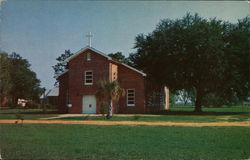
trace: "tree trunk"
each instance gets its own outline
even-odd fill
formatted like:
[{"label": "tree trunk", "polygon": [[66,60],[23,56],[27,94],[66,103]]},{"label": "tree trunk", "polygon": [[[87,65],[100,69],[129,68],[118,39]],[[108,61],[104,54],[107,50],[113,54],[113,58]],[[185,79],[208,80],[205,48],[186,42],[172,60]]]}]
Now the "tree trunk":
[{"label": "tree trunk", "polygon": [[195,104],[195,112],[202,112],[202,100],[203,96],[202,92],[198,91],[197,92]]},{"label": "tree trunk", "polygon": [[17,107],[17,103],[18,101],[17,97],[13,96],[12,99],[12,107]]},{"label": "tree trunk", "polygon": [[3,96],[3,98],[0,98],[0,107],[5,107],[6,103],[7,105],[8,100],[7,96]]},{"label": "tree trunk", "polygon": [[112,104],[112,100],[110,100],[110,102],[108,110],[107,119],[110,119],[112,116],[112,112],[113,108]]}]

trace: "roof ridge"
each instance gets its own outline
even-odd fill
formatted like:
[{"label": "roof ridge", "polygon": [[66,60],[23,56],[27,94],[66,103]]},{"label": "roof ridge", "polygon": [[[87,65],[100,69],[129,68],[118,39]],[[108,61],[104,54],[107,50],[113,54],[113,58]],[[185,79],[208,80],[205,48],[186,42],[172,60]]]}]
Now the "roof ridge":
[{"label": "roof ridge", "polygon": [[69,71],[68,69],[64,69],[66,70],[64,71],[63,72],[58,74],[54,76],[55,79],[56,77],[56,79]]},{"label": "roof ridge", "polygon": [[[84,51],[88,49],[89,49],[107,58],[107,59],[115,62],[116,61],[112,60],[112,58],[104,53],[92,47],[88,46],[85,47],[81,49],[71,56],[64,60],[66,61],[63,62],[68,62],[79,55],[80,54]],[[141,74],[144,76],[145,76],[147,75],[143,72],[133,67],[121,62],[117,62],[124,66]],[[61,74],[57,76],[58,77],[64,74],[64,73]],[[65,74],[67,72],[66,70]]]}]

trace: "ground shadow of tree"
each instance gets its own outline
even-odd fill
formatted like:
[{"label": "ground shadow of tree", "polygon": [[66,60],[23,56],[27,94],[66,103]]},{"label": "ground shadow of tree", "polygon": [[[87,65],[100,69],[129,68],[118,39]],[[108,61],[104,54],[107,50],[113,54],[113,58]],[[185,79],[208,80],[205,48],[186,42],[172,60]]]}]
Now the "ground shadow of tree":
[{"label": "ground shadow of tree", "polygon": [[158,111],[160,112],[156,112],[153,114],[164,115],[205,115],[203,116],[209,115],[207,116],[214,115],[234,115],[249,114],[250,112],[220,112],[212,111],[214,112],[208,111],[199,112],[187,111]]}]

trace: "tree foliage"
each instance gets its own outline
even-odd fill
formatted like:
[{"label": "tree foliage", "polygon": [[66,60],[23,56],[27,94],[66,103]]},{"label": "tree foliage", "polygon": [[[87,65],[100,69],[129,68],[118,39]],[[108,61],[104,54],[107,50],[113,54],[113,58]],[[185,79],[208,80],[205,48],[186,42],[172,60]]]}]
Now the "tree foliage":
[{"label": "tree foliage", "polygon": [[114,53],[111,53],[107,55],[110,56],[113,60],[123,63],[128,64],[129,62],[128,58],[125,57],[122,53],[123,52],[118,52]]},{"label": "tree foliage", "polygon": [[[59,62],[54,66],[51,67],[54,69],[54,75],[56,76],[66,71],[67,67],[67,63],[65,61],[66,59],[73,55],[74,54],[69,51],[71,50],[64,50],[66,51],[57,58],[55,59]],[[57,80],[54,85],[56,86],[58,84]]]},{"label": "tree foliage", "polygon": [[6,53],[0,53],[0,73],[1,71],[0,78],[0,106],[4,106],[7,102],[7,98],[10,92],[12,87],[10,74],[9,70],[10,72],[10,63],[8,58],[8,54]]},{"label": "tree foliage", "polygon": [[42,88],[40,88],[40,80],[37,79],[35,72],[31,71],[29,62],[25,59],[24,59],[18,54],[14,52],[13,53],[8,55],[7,53],[0,53],[0,61],[1,71],[0,80],[1,102],[4,98],[8,97],[9,101],[11,101],[15,106],[17,103],[18,98],[36,101],[39,101],[39,98],[42,92]]},{"label": "tree foliage", "polygon": [[124,89],[122,88],[121,87],[117,81],[112,81],[112,82],[105,80],[103,80],[99,82],[99,87],[96,93],[96,95],[98,98],[103,100],[107,102],[106,103],[108,107],[107,119],[110,119],[112,117],[112,113],[113,107],[112,101],[117,101],[120,97],[120,96],[124,95]]},{"label": "tree foliage", "polygon": [[201,17],[196,14],[194,15],[188,14],[182,18],[174,20],[166,19],[161,21],[153,32],[146,35],[141,34],[137,36],[135,46],[137,53],[131,54],[129,58],[137,68],[146,72],[152,82],[161,85],[167,85],[172,90],[194,90],[196,97],[195,105],[196,111],[200,111],[203,104],[203,99],[206,95],[211,93],[229,101],[244,99],[249,96],[250,80],[250,57],[249,53],[250,21],[249,17],[242,19],[236,24],[232,24],[215,18],[211,19],[206,19]]}]

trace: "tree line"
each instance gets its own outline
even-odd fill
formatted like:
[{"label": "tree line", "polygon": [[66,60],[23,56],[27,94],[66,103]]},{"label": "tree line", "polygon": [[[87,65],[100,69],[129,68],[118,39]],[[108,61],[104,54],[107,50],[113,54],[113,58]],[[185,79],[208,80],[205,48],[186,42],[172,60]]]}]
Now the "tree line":
[{"label": "tree line", "polygon": [[17,106],[17,103],[18,99],[23,99],[28,100],[29,105],[30,104],[34,104],[38,102],[39,102],[40,95],[44,92],[44,88],[40,88],[40,80],[36,78],[36,73],[31,70],[30,67],[31,66],[28,60],[24,59],[18,54],[14,52],[10,54],[2,52],[0,54],[0,72],[1,70],[0,79],[0,106],[4,106],[13,107]]}]

